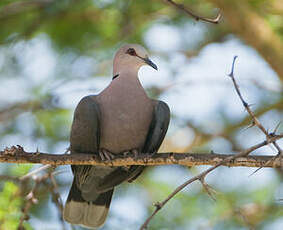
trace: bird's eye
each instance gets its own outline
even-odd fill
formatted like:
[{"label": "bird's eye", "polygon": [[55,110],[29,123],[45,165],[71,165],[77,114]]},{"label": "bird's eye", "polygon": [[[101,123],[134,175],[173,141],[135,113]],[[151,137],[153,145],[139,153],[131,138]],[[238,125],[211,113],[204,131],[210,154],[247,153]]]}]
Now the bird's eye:
[{"label": "bird's eye", "polygon": [[132,56],[136,56],[137,55],[135,49],[131,48],[129,48],[126,53]]}]

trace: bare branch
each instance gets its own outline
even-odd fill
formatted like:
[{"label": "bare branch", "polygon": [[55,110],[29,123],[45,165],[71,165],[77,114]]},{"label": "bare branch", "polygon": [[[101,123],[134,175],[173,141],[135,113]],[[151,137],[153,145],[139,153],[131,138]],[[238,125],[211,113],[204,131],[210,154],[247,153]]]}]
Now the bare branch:
[{"label": "bare branch", "polygon": [[51,165],[45,165],[41,167],[34,170],[19,178],[21,180],[26,180],[28,178],[32,177],[41,171],[45,170],[51,167]]},{"label": "bare branch", "polygon": [[63,203],[62,199],[58,190],[58,186],[54,176],[54,172],[50,172],[49,175],[51,181],[50,192],[51,190],[52,200],[53,201],[57,208],[58,209],[60,222],[61,222],[62,230],[64,230],[66,229],[65,224],[65,222],[63,218]]},{"label": "bare branch", "polygon": [[[223,16],[229,25],[228,30],[235,34],[242,40],[247,44],[253,47],[265,60],[278,75],[278,78],[281,79],[281,84],[283,81],[283,67],[282,63],[283,57],[283,45],[282,38],[278,32],[274,29],[266,19],[266,15],[259,13],[258,8],[253,6],[249,1],[241,1],[209,0],[214,6],[220,9]],[[283,0],[279,0],[280,4]],[[264,5],[260,6],[265,8]],[[267,2],[273,2],[272,0]]]},{"label": "bare branch", "polygon": [[31,100],[33,101],[22,102],[14,104],[5,108],[1,108],[0,113],[0,122],[2,122],[13,119],[20,114],[27,111],[33,111],[42,108],[42,103],[37,100]]},{"label": "bare branch", "polygon": [[272,141],[269,141],[269,139],[275,134],[273,133],[269,133],[260,122],[257,118],[254,113],[251,109],[249,104],[245,101],[239,89],[239,87],[235,79],[234,74],[234,70],[235,62],[237,58],[237,56],[234,56],[231,72],[228,76],[231,78],[237,93],[243,105],[251,117],[254,125],[256,126],[265,134],[267,141],[272,143],[278,151],[278,154],[283,155],[282,150],[278,144],[277,145],[276,140]]},{"label": "bare branch", "polygon": [[200,16],[196,14],[187,8],[182,4],[175,3],[173,0],[166,0],[167,2],[175,7],[180,10],[184,12],[192,17],[197,21],[199,21],[199,20],[211,23],[218,24],[220,20],[221,16],[221,15],[219,12],[218,15],[217,14],[216,18],[212,19]]},{"label": "bare branch", "polygon": [[[63,213],[63,204],[62,200],[58,191],[58,186],[54,176],[59,171],[54,171],[55,168],[50,168],[49,164],[39,168],[39,170],[35,170],[25,176],[18,178],[16,182],[21,182],[19,183],[21,191],[25,185],[24,182],[27,182],[28,180],[33,181],[33,185],[31,189],[28,193],[24,198],[24,202],[22,206],[22,214],[19,223],[18,230],[25,230],[24,223],[25,221],[29,220],[29,212],[32,206],[38,203],[39,188],[42,186],[46,187],[46,189],[49,189],[52,197],[52,200],[55,204],[58,210],[61,224],[63,230],[66,230],[65,224],[62,213]],[[3,176],[0,179],[5,180],[11,180],[15,181],[15,177]],[[37,174],[43,172],[42,176]]]},{"label": "bare branch", "polygon": [[153,213],[148,217],[144,223],[140,228],[140,230],[147,229],[148,225],[151,220],[165,205],[171,199],[184,188],[198,179],[202,183],[208,194],[208,195],[212,196],[211,195],[210,191],[206,189],[208,189],[208,185],[204,183],[205,178],[209,173],[213,171],[220,166],[243,157],[247,157],[251,152],[263,146],[263,145],[267,145],[272,142],[277,149],[278,149],[279,153],[276,157],[272,157],[269,162],[267,162],[264,164],[270,163],[274,160],[278,159],[282,159],[280,152],[282,152],[279,146],[273,138],[277,134],[273,133],[269,134],[266,130],[261,124],[251,110],[247,102],[245,102],[234,77],[234,67],[237,56],[235,56],[233,60],[231,73],[229,75],[233,82],[236,91],[244,106],[252,118],[255,125],[259,127],[262,132],[266,135],[266,141],[251,147],[238,153],[238,154],[228,157],[224,159],[214,166],[213,166],[194,177],[188,180],[184,183],[175,189],[166,199],[161,202],[157,202],[157,205],[155,205],[155,209]]},{"label": "bare branch", "polygon": [[13,181],[15,183],[21,183],[21,181],[18,177],[14,176],[6,175],[0,175],[0,181]]},{"label": "bare branch", "polygon": [[[140,230],[147,229],[147,227],[149,223],[151,220],[162,207],[178,193],[184,188],[190,184],[197,180],[201,180],[200,181],[204,180],[205,176],[217,168],[222,165],[226,165],[229,162],[234,161],[242,157],[246,156],[257,148],[258,144],[240,152],[238,154],[231,156],[228,157],[222,160],[217,164],[214,166],[213,166],[194,177],[188,180],[175,189],[166,199],[161,202],[158,202],[158,203],[157,207],[155,204],[156,209],[155,210],[150,217],[148,217],[144,223],[140,228]],[[282,158],[277,158],[280,159]]]},{"label": "bare branch", "polygon": [[[264,141],[241,152],[240,158],[230,160],[234,155],[229,154],[193,153],[175,153],[171,152],[167,153],[160,153],[150,156],[147,154],[141,154],[137,157],[118,155],[112,160],[101,161],[98,157],[92,154],[86,154],[82,153],[78,154],[51,154],[35,152],[27,152],[21,147],[15,147],[7,148],[3,151],[0,152],[0,162],[7,163],[29,163],[53,165],[92,165],[109,166],[144,165],[152,166],[155,165],[168,165],[177,164],[186,166],[209,165],[216,165],[226,159],[230,159],[229,161],[224,162],[226,166],[233,167],[241,166],[252,167],[270,167],[275,168],[283,166],[283,159],[276,159],[272,162],[273,156],[250,156],[246,157],[246,153],[249,153],[268,144],[269,142]],[[276,135],[269,140],[270,142],[278,139],[283,138],[283,134],[279,135]]]},{"label": "bare branch", "polygon": [[24,222],[28,220],[29,220],[29,212],[31,208],[33,205],[38,203],[38,199],[36,197],[37,192],[41,184],[49,178],[49,176],[48,174],[42,175],[44,176],[34,178],[34,181],[35,183],[33,187],[30,192],[26,195],[24,205],[23,203],[22,211],[22,215],[20,219],[18,228],[19,230],[24,229]]},{"label": "bare branch", "polygon": [[53,0],[28,0],[30,1],[13,2],[0,9],[0,19],[3,19],[9,16],[14,15],[31,10],[35,8],[42,8],[53,2]]}]

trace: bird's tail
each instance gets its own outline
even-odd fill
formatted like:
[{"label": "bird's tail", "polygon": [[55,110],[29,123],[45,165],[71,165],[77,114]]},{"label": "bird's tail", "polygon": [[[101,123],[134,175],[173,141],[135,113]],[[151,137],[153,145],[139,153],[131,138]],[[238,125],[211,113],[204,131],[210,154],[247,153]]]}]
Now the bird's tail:
[{"label": "bird's tail", "polygon": [[72,224],[81,225],[87,228],[94,229],[98,228],[103,225],[106,219],[108,212],[113,193],[114,189],[112,189],[104,193],[98,194],[90,201],[86,201],[82,196],[81,191],[77,187],[77,186],[74,180],[67,199],[66,205],[65,205],[63,213],[64,220]]}]

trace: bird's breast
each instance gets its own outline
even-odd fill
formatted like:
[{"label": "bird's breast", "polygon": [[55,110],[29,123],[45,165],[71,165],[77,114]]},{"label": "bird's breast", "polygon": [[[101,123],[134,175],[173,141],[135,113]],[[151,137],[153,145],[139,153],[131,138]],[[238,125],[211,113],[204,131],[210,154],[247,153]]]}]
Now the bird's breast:
[{"label": "bird's breast", "polygon": [[149,128],[152,119],[153,111],[153,107],[151,99],[148,98],[142,94],[140,95],[127,95],[127,97],[121,96],[122,97],[110,95],[112,97],[107,97],[101,98],[100,109],[101,107],[101,131],[100,148],[104,148],[114,153],[120,153],[128,150],[135,149],[140,149],[143,147]]}]

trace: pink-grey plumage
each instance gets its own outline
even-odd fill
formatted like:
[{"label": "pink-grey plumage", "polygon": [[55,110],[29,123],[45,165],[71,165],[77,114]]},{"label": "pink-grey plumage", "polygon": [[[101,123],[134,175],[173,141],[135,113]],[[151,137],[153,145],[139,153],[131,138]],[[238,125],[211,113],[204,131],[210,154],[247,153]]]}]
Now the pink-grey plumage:
[{"label": "pink-grey plumage", "polygon": [[[153,100],[148,97],[141,84],[138,78],[138,71],[141,66],[147,64],[157,69],[156,65],[149,60],[146,50],[142,47],[135,44],[128,44],[121,47],[115,55],[113,67],[113,76],[115,76],[109,86],[97,95],[91,95],[83,98],[78,105],[75,111],[70,140],[71,144],[71,153],[87,153],[98,154],[101,149],[107,150],[115,155],[128,151],[135,150],[145,153],[153,153],[157,152],[166,134],[170,118],[170,112],[167,104],[161,101]],[[125,181],[132,181],[141,174],[145,166],[116,167],[88,166],[72,166],[72,170],[74,174],[74,179],[64,210],[64,219],[73,224],[78,224],[90,228],[98,228],[103,225],[106,219],[115,186]]]}]

